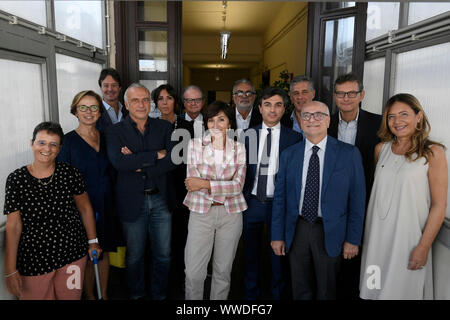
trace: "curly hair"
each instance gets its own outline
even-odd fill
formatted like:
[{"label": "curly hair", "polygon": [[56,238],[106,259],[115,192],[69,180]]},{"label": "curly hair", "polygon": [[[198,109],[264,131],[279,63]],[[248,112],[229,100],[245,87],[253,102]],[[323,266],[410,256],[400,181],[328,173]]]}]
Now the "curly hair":
[{"label": "curly hair", "polygon": [[[409,150],[405,153],[405,157],[410,161],[415,161],[422,157],[426,158],[426,164],[429,160],[429,158],[433,153],[431,146],[434,145],[438,145],[445,149],[444,145],[429,139],[429,134],[431,129],[430,124],[420,103],[416,97],[407,93],[400,93],[393,96],[387,101],[383,114],[382,122],[378,134],[382,142],[396,141],[397,138],[391,131],[388,124],[388,114],[395,102],[401,102],[407,104],[417,115],[420,111],[423,115],[417,124],[415,131],[410,138],[411,144]],[[415,154],[417,157],[413,158]]]}]

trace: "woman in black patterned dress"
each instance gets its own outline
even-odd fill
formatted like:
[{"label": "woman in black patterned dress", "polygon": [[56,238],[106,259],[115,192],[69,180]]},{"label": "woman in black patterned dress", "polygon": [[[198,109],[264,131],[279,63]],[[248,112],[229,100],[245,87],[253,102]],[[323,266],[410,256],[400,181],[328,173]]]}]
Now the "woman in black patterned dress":
[{"label": "woman in black patterned dress", "polygon": [[63,133],[59,123],[43,122],[34,129],[31,145],[34,160],[32,164],[21,167],[10,174],[7,179],[4,212],[7,216],[6,235],[5,278],[8,291],[20,299],[52,300],[59,299],[80,299],[88,251],[91,258],[94,248],[100,255],[101,251],[96,235],[95,221],[92,208],[87,194],[82,176],[76,168],[68,164],[55,161],[63,141]]}]

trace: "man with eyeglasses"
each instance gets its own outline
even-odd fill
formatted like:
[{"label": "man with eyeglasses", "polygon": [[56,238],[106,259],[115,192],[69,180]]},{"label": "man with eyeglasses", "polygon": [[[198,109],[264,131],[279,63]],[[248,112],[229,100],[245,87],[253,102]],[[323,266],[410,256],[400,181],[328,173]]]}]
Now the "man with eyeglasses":
[{"label": "man with eyeglasses", "polygon": [[[334,88],[334,99],[339,111],[331,116],[330,127],[328,133],[331,136],[358,147],[362,157],[366,184],[366,207],[370,196],[373,181],[375,168],[374,163],[374,149],[380,140],[377,134],[381,124],[382,116],[368,112],[360,108],[360,103],[364,99],[365,93],[362,83],[354,73],[349,73],[338,77],[335,81]],[[349,299],[358,299],[359,295],[359,282],[360,264],[361,254],[355,259],[344,262],[342,266],[342,273],[339,286],[340,295],[344,298]]]},{"label": "man with eyeglasses", "polygon": [[146,297],[145,264],[146,239],[150,239],[152,256],[151,289],[151,295],[154,300],[162,300],[167,298],[168,281],[171,253],[171,237],[172,217],[170,212],[173,208],[174,203],[168,201],[168,195],[167,174],[176,167],[171,160],[172,143],[171,138],[173,130],[170,122],[149,117],[151,99],[149,90],[141,84],[135,82],[129,86],[124,95],[125,105],[130,115],[123,121],[109,127],[106,131],[107,153],[112,164],[117,171],[116,198],[118,215],[121,222],[127,247],[126,262],[126,273],[130,299],[140,299]]},{"label": "man with eyeglasses", "polygon": [[98,83],[102,92],[103,98],[102,102],[106,112],[102,113],[101,117],[97,123],[97,128],[100,132],[104,132],[106,128],[116,123],[121,121],[128,115],[128,111],[124,107],[119,100],[119,96],[121,91],[122,84],[121,83],[121,79],[119,73],[114,69],[112,68],[102,69],[98,81]]},{"label": "man with eyeglasses", "polygon": [[198,121],[203,122],[203,117],[202,112],[205,102],[205,96],[203,90],[199,87],[195,85],[190,85],[185,87],[181,95],[184,107],[186,111],[181,114],[180,117],[188,121]]},{"label": "man with eyeglasses", "polygon": [[256,92],[254,87],[251,81],[247,79],[241,79],[236,81],[234,85],[232,90],[233,96],[233,101],[235,105],[236,120],[238,129],[242,129],[244,130],[257,125],[262,122],[262,117],[258,109],[253,107],[256,96]]},{"label": "man with eyeglasses", "polygon": [[326,135],[330,121],[328,107],[321,102],[313,101],[304,105],[300,114],[302,128],[304,132],[304,140],[285,149],[281,155],[272,206],[272,220],[271,245],[276,255],[288,255],[291,271],[292,287],[294,300],[322,300],[337,299],[337,279],[342,255],[344,259],[351,259],[357,255],[362,233],[365,210],[365,193],[364,176],[360,154],[357,148]]},{"label": "man with eyeglasses", "polygon": [[304,105],[314,100],[315,94],[314,83],[309,77],[302,75],[293,78],[290,84],[290,99],[293,105],[294,105],[294,109],[290,115],[285,114],[281,121],[282,124],[298,132],[302,133],[302,130],[300,126],[301,121],[300,116],[301,111]]}]

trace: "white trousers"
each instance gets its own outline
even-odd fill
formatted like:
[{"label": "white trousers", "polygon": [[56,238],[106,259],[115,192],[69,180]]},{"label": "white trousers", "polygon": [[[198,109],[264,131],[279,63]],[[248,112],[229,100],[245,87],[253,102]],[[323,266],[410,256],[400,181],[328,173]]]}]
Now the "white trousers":
[{"label": "white trousers", "polygon": [[242,231],[243,224],[242,213],[228,214],[223,206],[212,206],[208,213],[202,214],[191,211],[188,226],[188,235],[185,250],[186,300],[203,300],[204,283],[207,273],[207,267],[214,247],[214,251],[212,264],[213,268],[210,298],[210,300],[226,300],[229,292],[232,266]]}]

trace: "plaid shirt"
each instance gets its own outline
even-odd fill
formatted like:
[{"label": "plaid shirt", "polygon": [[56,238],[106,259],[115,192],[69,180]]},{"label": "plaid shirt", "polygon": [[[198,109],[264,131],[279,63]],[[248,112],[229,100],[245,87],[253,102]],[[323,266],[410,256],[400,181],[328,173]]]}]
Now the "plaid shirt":
[{"label": "plaid shirt", "polygon": [[208,135],[204,138],[195,138],[190,140],[188,147],[187,172],[187,177],[196,177],[210,181],[211,190],[204,189],[192,192],[188,192],[183,202],[191,211],[201,213],[207,213],[211,207],[213,201],[223,203],[227,213],[238,213],[247,209],[247,205],[243,195],[242,190],[244,185],[246,169],[246,153],[244,144],[236,142],[231,139],[227,138],[225,150],[225,160],[221,168],[222,174],[218,178],[214,156],[214,152],[211,142],[211,136]]}]

